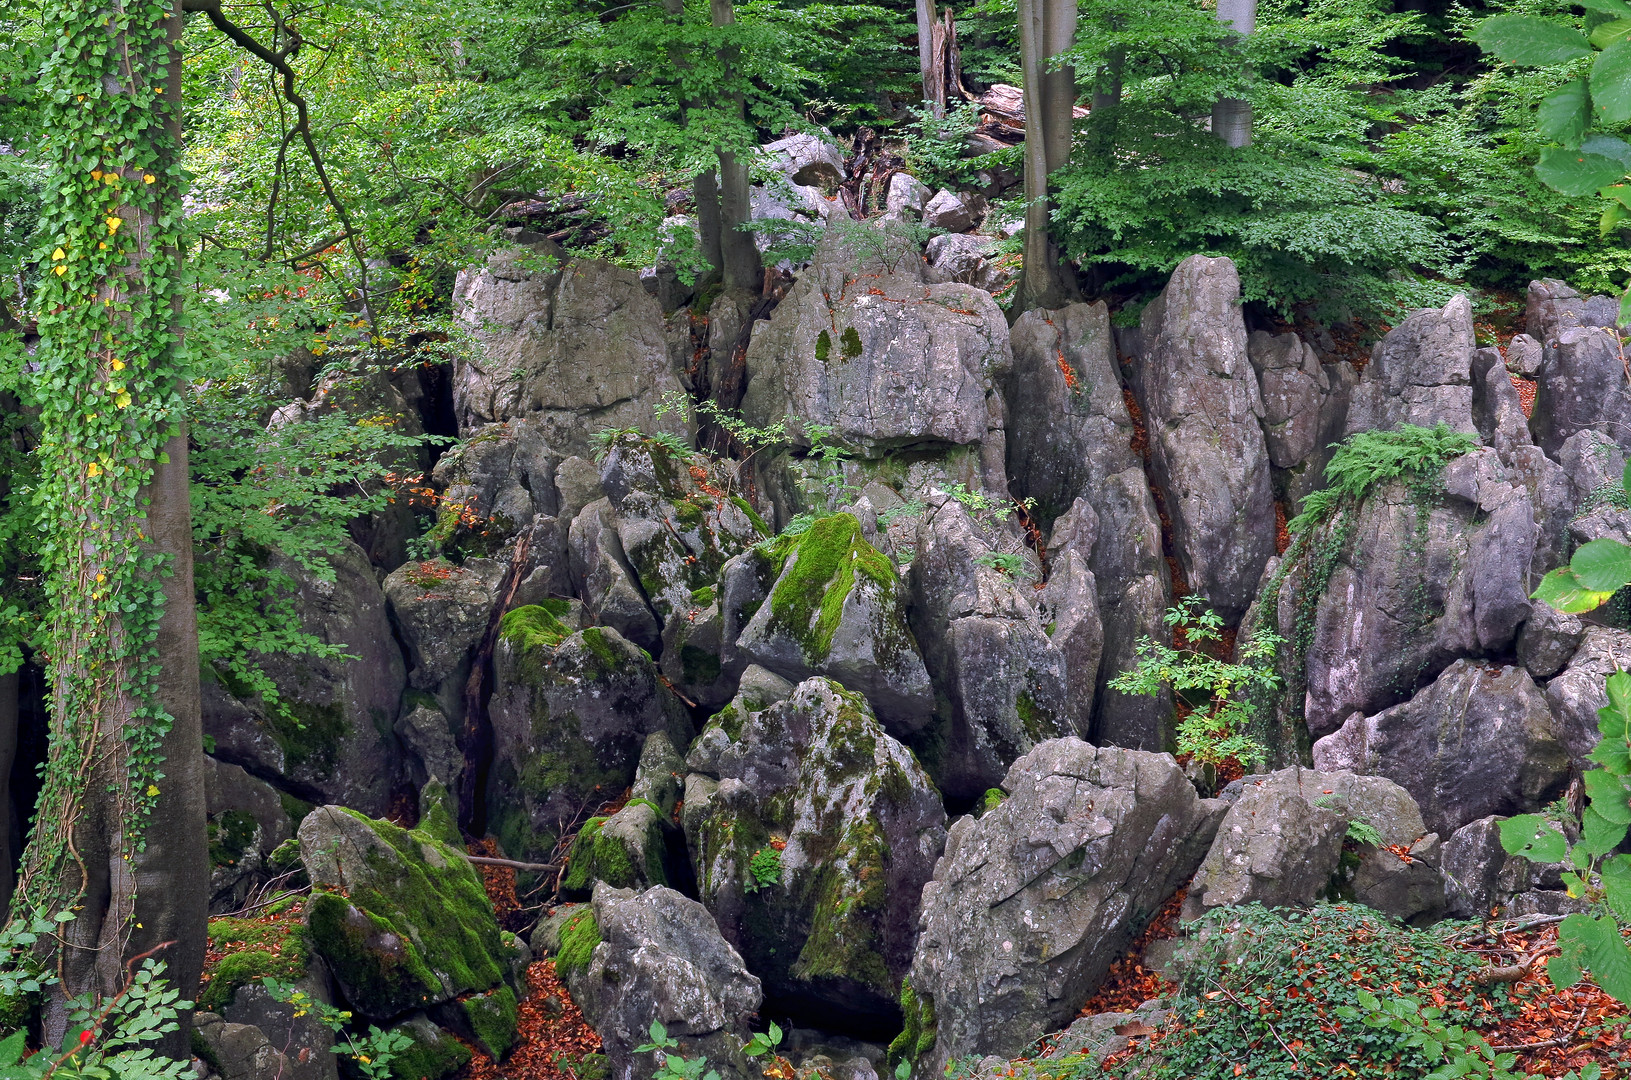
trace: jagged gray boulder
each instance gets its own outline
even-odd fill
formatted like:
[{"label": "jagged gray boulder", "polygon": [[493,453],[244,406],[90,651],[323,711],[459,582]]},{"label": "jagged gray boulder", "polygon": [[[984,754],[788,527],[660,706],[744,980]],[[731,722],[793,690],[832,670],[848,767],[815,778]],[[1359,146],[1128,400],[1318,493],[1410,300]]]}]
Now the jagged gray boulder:
[{"label": "jagged gray boulder", "polygon": [[654,1053],[636,1054],[636,1047],[648,1043],[651,1022],[661,1022],[683,1058],[703,1057],[728,1080],[758,1080],[757,1072],[740,1051],[750,1035],[749,1022],[764,999],[759,979],[748,972],[738,954],[725,940],[702,905],[671,889],[656,887],[639,894],[602,885],[596,888],[590,908],[596,942],[586,964],[557,965],[575,1002],[601,1039],[613,1080],[634,1080],[652,1075],[658,1064]]},{"label": "jagged gray boulder", "polygon": [[406,563],[386,577],[382,587],[390,616],[404,646],[409,666],[408,683],[413,689],[433,695],[444,714],[462,721],[465,689],[471,657],[488,628],[502,569],[491,560],[470,560],[462,566],[441,559]]},{"label": "jagged gray boulder", "polygon": [[932,238],[925,247],[926,268],[925,279],[932,283],[960,283],[970,285],[997,296],[1002,296],[1018,278],[1018,264],[1013,258],[999,255],[995,238],[969,233],[945,233]]},{"label": "jagged gray boulder", "polygon": [[1230,260],[1193,256],[1179,265],[1164,293],[1144,309],[1140,331],[1141,347],[1134,366],[1134,384],[1149,433],[1153,479],[1165,491],[1176,556],[1189,586],[1228,621],[1237,621],[1252,601],[1264,565],[1275,552],[1275,523],[1267,447],[1262,428],[1264,407],[1256,375],[1248,356],[1238,273]]},{"label": "jagged gray boulder", "polygon": [[672,413],[659,417],[655,411],[666,394],[684,392],[669,355],[662,307],[644,288],[637,273],[604,262],[570,257],[548,240],[528,235],[525,245],[496,251],[483,265],[459,272],[453,300],[459,321],[478,341],[477,351],[456,361],[453,383],[454,404],[461,430],[532,414],[544,444],[560,455],[589,456],[591,435],[608,426],[685,434],[682,424]]},{"label": "jagged gray boulder", "polygon": [[1473,379],[1472,407],[1474,423],[1484,443],[1494,448],[1504,463],[1511,464],[1517,448],[1532,445],[1533,439],[1518,394],[1499,350],[1489,346],[1475,350],[1472,363]]},{"label": "jagged gray boulder", "polygon": [[1619,308],[1617,299],[1609,296],[1583,296],[1559,279],[1541,279],[1529,282],[1526,297],[1525,326],[1527,334],[1545,346],[1570,329],[1614,326],[1617,321]]},{"label": "jagged gray boulder", "polygon": [[784,701],[756,711],[740,698],[712,720],[691,749],[683,818],[703,901],[774,999],[818,1004],[824,1010],[840,1010],[868,1028],[887,1027],[902,976],[910,965],[922,890],[945,843],[945,812],[931,780],[907,748],[885,733],[861,697],[824,678],[807,679]]},{"label": "jagged gray boulder", "polygon": [[371,814],[386,813],[392,786],[402,769],[392,730],[406,684],[404,661],[388,620],[384,595],[362,549],[346,542],[331,555],[332,579],[323,578],[278,553],[271,556],[271,569],[287,574],[297,584],[293,602],[301,630],[343,651],[342,656],[264,655],[255,660],[278,687],[282,706],[272,706],[228,676],[215,678],[208,669],[202,686],[204,732],[215,740],[214,757],[238,765],[307,801],[341,803]]},{"label": "jagged gray boulder", "polygon": [[1570,758],[1560,730],[1541,691],[1523,667],[1460,659],[1448,667],[1435,682],[1409,701],[1371,716],[1353,715],[1336,731],[1313,744],[1314,766],[1325,771],[1348,770],[1387,777],[1407,789],[1416,800],[1429,829],[1447,837],[1473,820],[1492,814],[1506,816],[1538,810],[1564,792],[1570,779]]},{"label": "jagged gray boulder", "polygon": [[[1185,898],[1185,918],[1192,919],[1215,907],[1259,902],[1269,906],[1304,906],[1344,884],[1361,900],[1406,920],[1436,913],[1443,908],[1443,884],[1428,856],[1437,851],[1437,837],[1418,847],[1428,835],[1419,810],[1407,791],[1387,779],[1337,771],[1315,771],[1294,767],[1265,776],[1245,777]],[[1366,847],[1349,882],[1337,878],[1350,821],[1364,821],[1381,836],[1383,845],[1405,846],[1413,853],[1408,863],[1390,851]]]},{"label": "jagged gray boulder", "polygon": [[942,189],[931,198],[923,210],[923,221],[928,226],[944,230],[949,233],[961,233],[974,227],[983,211],[983,199],[978,196],[966,196]]},{"label": "jagged gray boulder", "polygon": [[1586,628],[1578,616],[1557,611],[1548,604],[1536,604],[1518,637],[1517,657],[1531,676],[1537,679],[1546,679],[1556,674],[1567,665],[1585,639]]},{"label": "jagged gray boulder", "polygon": [[210,906],[213,913],[236,911],[245,903],[252,888],[272,875],[267,862],[273,851],[292,834],[291,823],[276,789],[237,766],[203,756],[203,774],[210,858]]},{"label": "jagged gray boulder", "polygon": [[1494,908],[1505,904],[1515,895],[1529,889],[1531,882],[1530,864],[1527,859],[1507,854],[1500,840],[1499,830],[1500,818],[1488,816],[1468,823],[1454,833],[1443,845],[1441,859],[1447,894],[1447,914],[1454,918],[1481,919],[1489,916]]},{"label": "jagged gray boulder", "polygon": [[1525,329],[1542,347],[1532,421],[1535,440],[1547,453],[1557,456],[1565,442],[1577,432],[1596,429],[1623,446],[1627,444],[1626,421],[1631,412],[1620,348],[1613,328],[1618,316],[1617,300],[1610,297],[1584,297],[1559,280],[1545,279],[1529,283]]},{"label": "jagged gray boulder", "polygon": [[906,591],[891,561],[866,542],[859,521],[850,513],[823,516],[801,533],[787,535],[744,553],[725,575],[724,634],[735,643],[730,658],[740,657],[796,682],[816,674],[826,676],[865,696],[886,726],[902,737],[923,727],[935,706],[930,678],[907,618]]},{"label": "jagged gray boulder", "polygon": [[445,540],[491,550],[529,526],[538,514],[554,516],[560,508],[554,477],[562,457],[547,446],[547,426],[538,417],[522,417],[484,425],[441,457],[432,471],[432,480],[440,493],[438,534]]},{"label": "jagged gray boulder", "polygon": [[1528,333],[1523,333],[1512,336],[1506,352],[1506,365],[1512,372],[1528,379],[1536,379],[1542,366],[1543,348],[1540,342]]},{"label": "jagged gray boulder", "polygon": [[1576,768],[1584,770],[1593,766],[1586,758],[1602,738],[1598,729],[1597,710],[1607,705],[1606,677],[1618,670],[1631,670],[1631,633],[1599,626],[1585,628],[1584,639],[1564,670],[1547,683],[1545,697],[1560,729],[1560,735]]},{"label": "jagged gray boulder", "polygon": [[1170,756],[1091,745],[1069,737],[1041,744],[1014,764],[1004,781],[1007,798],[977,819],[965,816],[954,824],[932,882],[925,886],[920,934],[912,971],[907,1023],[934,1045],[916,1063],[914,1076],[938,1077],[948,1061],[970,1055],[1017,1056],[1041,1035],[1058,1028],[1076,1013],[1122,949],[1199,864],[1224,808],[1215,800],[1203,801]]},{"label": "jagged gray boulder", "polygon": [[987,292],[961,284],[923,285],[921,261],[905,243],[881,234],[877,252],[829,232],[808,271],[801,276],[766,325],[756,331],[746,353],[747,388],[742,406],[745,420],[761,427],[785,420],[796,447],[809,445],[804,423],[831,426],[834,439],[870,460],[909,446],[917,450],[975,447],[986,442],[991,425],[986,401],[994,380],[1012,363],[1006,319]]},{"label": "jagged gray boulder", "polygon": [[1257,330],[1248,337],[1248,355],[1258,375],[1264,406],[1264,434],[1274,472],[1275,489],[1285,501],[1290,514],[1296,513],[1303,497],[1323,485],[1323,471],[1331,456],[1333,444],[1340,441],[1345,426],[1350,395],[1359,378],[1347,362],[1322,363],[1318,353],[1295,333],[1275,335]]},{"label": "jagged gray boulder", "polygon": [[910,174],[905,172],[897,172],[891,176],[886,198],[886,214],[900,216],[909,211],[919,217],[934,192]]},{"label": "jagged gray boulder", "polygon": [[659,648],[663,625],[641,589],[638,576],[622,546],[615,513],[608,498],[601,498],[585,506],[572,521],[568,533],[569,577],[576,595],[582,598],[587,615],[596,623],[616,630],[619,634],[652,653]]},{"label": "jagged gray boulder", "polygon": [[[1013,554],[1022,570],[1005,570],[992,553],[1003,538],[1000,527],[974,519],[957,500],[943,494],[932,497],[919,526],[916,556],[910,570],[912,628],[922,648],[940,707],[932,737],[923,747],[925,762],[943,792],[953,799],[972,799],[997,783],[1016,759],[1038,744],[1063,735],[1086,735],[1091,699],[1072,696],[1066,655],[1050,640],[1035,604],[1036,593],[1022,584],[1021,575],[1035,573],[1022,555]],[[1077,683],[1093,681],[1098,673],[1082,670]]]},{"label": "jagged gray boulder", "polygon": [[[1138,640],[1162,635],[1161,617],[1170,601],[1168,570],[1162,555],[1160,522],[1140,455],[1132,446],[1138,434],[1119,380],[1107,307],[1099,303],[1025,312],[1013,326],[1014,368],[1002,384],[1007,406],[1007,459],[1015,495],[1035,500],[1034,516],[1060,534],[1059,521],[1074,513],[1094,515],[1093,536],[1065,528],[1094,578],[1103,626],[1102,660],[1091,737],[1097,743],[1157,751],[1167,746],[1171,700],[1129,696],[1108,688],[1108,680],[1134,664]],[[1049,540],[1050,560],[1066,545],[1063,535]]]},{"label": "jagged gray boulder", "polygon": [[544,606],[531,606],[508,612],[494,654],[494,688],[489,708],[494,740],[494,757],[487,798],[489,828],[512,858],[546,862],[559,836],[583,811],[620,793],[632,783],[647,736],[661,730],[676,745],[688,744],[693,730],[688,714],[648,655],[610,627],[590,627],[574,633]]},{"label": "jagged gray boulder", "polygon": [[194,1020],[194,1030],[219,1068],[221,1080],[275,1080],[279,1077],[293,1075],[288,1057],[271,1044],[264,1032],[252,1025],[225,1022],[218,1014],[201,1012]]},{"label": "jagged gray boulder", "polygon": [[1315,740],[1333,732],[1355,711],[1370,715],[1406,699],[1460,656],[1497,654],[1509,648],[1530,610],[1530,575],[1538,534],[1528,490],[1512,480],[1493,450],[1484,447],[1448,464],[1443,473],[1444,495],[1425,498],[1397,481],[1377,487],[1359,509],[1320,598],[1287,598],[1301,587],[1296,575],[1287,576],[1279,602],[1284,627],[1302,603],[1312,604],[1312,631],[1306,662],[1306,723]]},{"label": "jagged gray boulder", "polygon": [[1404,423],[1431,428],[1442,421],[1454,430],[1474,435],[1472,357],[1475,344],[1471,306],[1465,294],[1459,294],[1441,309],[1424,309],[1413,313],[1377,343],[1352,395],[1346,426],[1347,433],[1392,429]]}]

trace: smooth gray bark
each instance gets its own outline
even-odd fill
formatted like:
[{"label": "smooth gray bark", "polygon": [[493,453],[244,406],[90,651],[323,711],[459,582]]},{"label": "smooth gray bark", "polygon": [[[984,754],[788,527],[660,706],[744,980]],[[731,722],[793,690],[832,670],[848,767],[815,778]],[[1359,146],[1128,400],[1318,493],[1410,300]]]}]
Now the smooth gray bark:
[{"label": "smooth gray bark", "polygon": [[1079,297],[1072,275],[1061,263],[1059,250],[1050,233],[1049,174],[1069,160],[1076,83],[1072,69],[1048,70],[1048,59],[1067,50],[1074,41],[1078,11],[1076,0],[1019,0],[1018,9],[1027,133],[1024,154],[1024,192],[1026,202],[1023,267],[1013,316],[1034,308],[1058,308]]},{"label": "smooth gray bark", "polygon": [[943,89],[937,93],[935,72],[934,39],[935,9],[932,0],[916,0],[916,15],[920,68],[923,91],[923,100],[935,102],[934,114],[939,117],[944,115]]},{"label": "smooth gray bark", "polygon": [[[1236,98],[1221,98],[1214,104],[1212,112],[1212,132],[1230,147],[1240,148],[1250,144],[1252,135],[1252,108],[1249,101]],[[1217,18],[1243,37],[1255,31],[1257,0],[1217,0]]]}]

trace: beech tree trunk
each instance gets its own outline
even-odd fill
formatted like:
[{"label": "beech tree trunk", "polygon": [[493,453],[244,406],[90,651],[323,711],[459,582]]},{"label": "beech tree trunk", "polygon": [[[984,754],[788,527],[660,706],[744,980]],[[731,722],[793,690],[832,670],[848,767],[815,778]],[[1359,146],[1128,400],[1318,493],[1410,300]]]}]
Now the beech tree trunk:
[{"label": "beech tree trunk", "polygon": [[[1252,136],[1252,107],[1248,100],[1236,98],[1220,98],[1212,108],[1212,132],[1230,147],[1240,148],[1250,144]],[[1250,34],[1255,30],[1257,0],[1217,0],[1217,18],[1243,37]]]},{"label": "beech tree trunk", "polygon": [[[140,468],[134,447],[156,430],[145,425],[176,423],[137,496],[137,516],[131,521],[116,498],[109,506],[53,507],[49,520],[54,546],[74,553],[51,572],[51,758],[19,891],[32,909],[50,915],[65,896],[73,899],[76,918],[65,924],[57,962],[62,979],[47,1003],[44,1025],[48,1043],[60,1040],[68,1022],[68,1000],[79,994],[110,996],[125,986],[129,960],[160,947],[167,978],[185,999],[196,997],[206,944],[208,862],[186,429],[173,412],[169,422],[131,410],[130,445],[105,447],[104,454],[123,468]],[[115,31],[106,51],[120,60],[116,73],[100,77],[106,94],[156,93],[157,121],[125,146],[152,171],[123,171],[110,213],[130,240],[127,261],[74,289],[88,301],[65,318],[90,321],[116,300],[138,313],[159,282],[173,299],[167,328],[163,311],[129,316],[132,326],[161,328],[163,360],[150,370],[171,370],[181,343],[180,251],[172,237],[180,212],[182,5],[176,0],[161,23],[145,23],[141,40]],[[151,654],[118,652],[135,633],[123,613],[87,621],[98,584],[122,574],[112,537],[130,537],[146,555],[163,558],[162,599]],[[119,359],[120,334],[104,330],[90,356],[64,351],[50,362],[90,372],[118,372],[160,360],[153,352]],[[96,477],[95,453],[45,429],[42,449],[50,466]],[[98,130],[70,129],[59,133],[86,163],[111,152]],[[65,69],[101,62],[95,44],[63,39]],[[190,1054],[186,1014],[179,1029],[159,1044],[172,1057]],[[153,719],[144,709],[156,706],[171,717],[167,732],[149,749]],[[131,819],[131,807],[154,799],[146,819]],[[63,413],[57,405],[42,414],[42,427]],[[53,842],[66,835],[68,858]],[[78,769],[83,783],[64,781]]]},{"label": "beech tree trunk", "polygon": [[1076,90],[1073,70],[1067,67],[1049,71],[1049,60],[1070,48],[1074,40],[1078,15],[1077,0],[1019,0],[1018,9],[1026,120],[1024,159],[1024,193],[1026,202],[1023,265],[1013,316],[1034,308],[1058,308],[1080,297],[1072,273],[1064,266],[1050,228],[1051,206],[1048,194],[1048,175],[1069,161]]},{"label": "beech tree trunk", "polygon": [[923,100],[932,103],[935,117],[943,117],[945,113],[945,99],[943,79],[937,77],[935,38],[936,16],[933,0],[916,0],[916,18]]},{"label": "beech tree trunk", "polygon": [[[763,284],[763,267],[754,237],[742,228],[751,221],[750,184],[748,162],[722,146],[718,151],[719,167],[719,203],[721,268],[725,289],[737,293],[759,292]],[[709,0],[713,27],[720,28],[735,24],[733,0]],[[738,93],[726,96],[724,105],[734,118],[746,124],[744,97]],[[725,50],[723,57],[728,71],[734,58],[734,50]]]}]

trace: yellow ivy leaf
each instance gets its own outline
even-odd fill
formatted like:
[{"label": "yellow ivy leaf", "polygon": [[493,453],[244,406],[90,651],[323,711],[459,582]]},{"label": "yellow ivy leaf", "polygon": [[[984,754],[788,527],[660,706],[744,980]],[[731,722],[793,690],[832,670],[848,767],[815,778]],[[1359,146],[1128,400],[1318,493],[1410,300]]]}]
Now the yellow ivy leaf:
[{"label": "yellow ivy leaf", "polygon": [[94,477],[100,475],[102,469],[98,463],[93,462],[88,464],[87,469],[87,476]]},{"label": "yellow ivy leaf", "polygon": [[150,174],[144,174],[143,179],[144,183],[149,184],[156,182],[156,175]]},{"label": "yellow ivy leaf", "polygon": [[59,247],[54,250],[52,257],[52,261],[58,261],[64,259],[66,256],[64,249]]},{"label": "yellow ivy leaf", "polygon": [[123,370],[125,366],[124,362],[118,358],[113,358],[111,361],[112,370],[117,371]]},{"label": "yellow ivy leaf", "polygon": [[132,399],[128,392],[122,392],[116,396],[115,402],[117,408],[123,409],[130,404]]},{"label": "yellow ivy leaf", "polygon": [[156,797],[161,793],[157,785],[149,784],[146,790],[146,795],[149,797]]},{"label": "yellow ivy leaf", "polygon": [[113,235],[122,224],[122,219],[115,216],[110,216],[105,219],[109,235]]},{"label": "yellow ivy leaf", "polygon": [[59,264],[53,268],[53,272],[59,276],[65,273],[67,269],[65,265]]},{"label": "yellow ivy leaf", "polygon": [[93,169],[90,174],[94,182],[95,181],[101,181],[103,175],[103,171],[99,169]]},{"label": "yellow ivy leaf", "polygon": [[116,186],[119,182],[121,178],[117,173],[112,172],[104,173],[103,180],[104,183],[111,186]]},{"label": "yellow ivy leaf", "polygon": [[107,250],[108,245],[104,242],[99,242],[98,247],[99,250]]}]

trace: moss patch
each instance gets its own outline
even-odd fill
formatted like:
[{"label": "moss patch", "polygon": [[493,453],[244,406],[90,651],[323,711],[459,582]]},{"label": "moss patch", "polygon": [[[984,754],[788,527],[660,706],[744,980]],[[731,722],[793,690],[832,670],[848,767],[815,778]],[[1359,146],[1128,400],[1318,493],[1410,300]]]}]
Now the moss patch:
[{"label": "moss patch", "polygon": [[517,1034],[517,1001],[510,987],[504,986],[487,993],[469,998],[461,1003],[468,1025],[480,1047],[496,1060],[504,1057],[515,1043]]},{"label": "moss patch", "polygon": [[340,704],[320,705],[308,702],[286,702],[284,708],[270,710],[267,720],[274,739],[284,754],[287,765],[292,768],[310,764],[318,769],[331,770],[336,765],[338,746],[352,730]]},{"label": "moss patch", "polygon": [[500,624],[500,637],[520,649],[543,648],[554,649],[573,632],[560,619],[557,614],[543,604],[522,606],[505,613]]},{"label": "moss patch", "polygon": [[221,813],[208,823],[207,830],[211,867],[237,866],[254,841],[258,830],[258,824],[253,816],[245,811],[234,809]]},{"label": "moss patch", "polygon": [[438,1031],[434,1038],[427,1037],[424,1031],[414,1026],[405,1025],[397,1029],[411,1036],[413,1043],[408,1049],[397,1054],[390,1063],[390,1073],[394,1080],[441,1080],[454,1074],[471,1061],[471,1052],[445,1033]]},{"label": "moss patch", "polygon": [[851,326],[846,328],[841,337],[843,356],[846,361],[861,356],[863,351],[863,346],[855,326]]},{"label": "moss patch", "polygon": [[746,498],[740,495],[733,495],[730,502],[746,515],[759,533],[766,536],[771,535],[772,531],[767,523]]},{"label": "moss patch", "polygon": [[889,1044],[887,1060],[892,1067],[902,1061],[915,1062],[933,1049],[938,1034],[933,998],[919,997],[912,988],[910,978],[902,980],[900,1000],[904,1021],[903,1031]]},{"label": "moss patch", "polygon": [[388,1017],[427,1004],[443,990],[413,942],[397,933],[391,923],[331,893],[315,893],[308,906],[307,919],[315,950],[328,962],[355,1008],[371,1017]]},{"label": "moss patch", "polygon": [[307,943],[300,924],[295,920],[217,918],[210,921],[208,932],[211,950],[227,954],[206,971],[208,980],[198,997],[200,1010],[219,1011],[231,1004],[238,989],[266,977],[287,980],[298,979],[305,974],[308,955]]},{"label": "moss patch", "polygon": [[560,947],[555,960],[557,973],[563,980],[575,972],[587,970],[594,951],[602,939],[592,909],[586,906],[568,919],[559,934]]},{"label": "moss patch", "polygon": [[890,560],[864,540],[859,521],[851,514],[836,514],[822,517],[797,536],[781,538],[774,555],[779,556],[783,569],[770,598],[773,622],[800,644],[808,663],[818,664],[830,653],[833,637],[842,616],[843,605],[861,576],[893,595],[900,585]]}]

